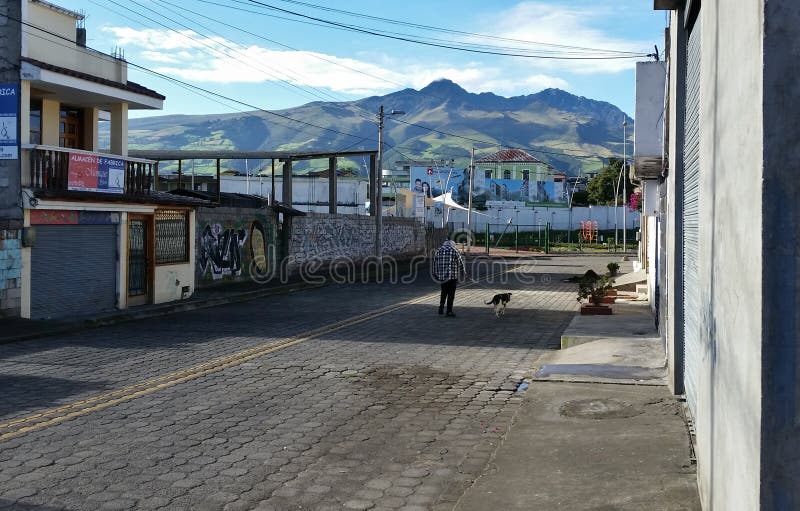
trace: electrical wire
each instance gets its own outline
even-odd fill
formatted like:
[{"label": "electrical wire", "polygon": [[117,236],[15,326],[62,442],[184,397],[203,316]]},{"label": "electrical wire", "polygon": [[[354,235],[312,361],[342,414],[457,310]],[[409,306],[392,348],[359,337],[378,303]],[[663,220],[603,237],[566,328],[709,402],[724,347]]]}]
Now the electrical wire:
[{"label": "electrical wire", "polygon": [[345,24],[311,16],[274,6],[257,0],[247,0],[251,3],[284,13],[312,20],[328,25],[346,29],[355,32],[417,44],[459,51],[491,55],[517,57],[562,60],[601,60],[639,58],[650,56],[644,53],[612,56],[613,55],[597,56],[565,56],[543,55],[486,50],[456,46],[452,44],[443,44],[424,41],[405,36],[398,36],[384,33],[371,29]]},{"label": "electrical wire", "polygon": [[435,31],[472,37],[520,43],[565,49],[602,52],[603,53],[614,53],[635,55],[640,52],[631,52],[616,50],[611,50],[583,47],[516,39],[444,28],[375,16],[323,6],[297,0],[277,0],[286,3],[300,5],[316,9],[343,14],[356,17],[421,29],[427,31]]},{"label": "electrical wire", "polygon": [[[242,105],[255,110],[293,122],[299,123],[314,128],[358,139],[355,143],[348,145],[350,147],[363,141],[372,141],[373,139],[329,128],[264,109],[256,106],[177,79],[132,62],[126,62],[130,66],[157,77],[161,78],[188,90],[198,92],[205,97],[215,97],[236,104]],[[448,136],[490,146],[499,146],[495,141],[488,141],[448,132],[418,124],[404,121],[389,116],[392,121]],[[580,158],[598,158],[600,155],[572,155],[565,152],[555,152],[505,145],[500,145],[499,147],[524,150],[541,154],[545,154],[563,157]],[[65,37],[24,21],[9,16],[8,18],[17,21],[26,26],[63,40],[74,43],[71,39]],[[115,59],[96,50],[89,48],[110,61]],[[394,150],[403,155],[395,146],[389,146]],[[25,32],[38,37],[43,37],[29,31]],[[299,131],[305,130],[288,126],[284,126]],[[405,155],[406,159],[412,159]],[[219,104],[224,104],[216,100]]]},{"label": "electrical wire", "polygon": [[[209,90],[183,81],[134,63],[130,61],[126,61],[127,65],[170,82],[195,91],[199,91],[206,94],[262,112],[266,114],[321,130],[327,131],[344,136],[357,138],[361,140],[370,140],[369,138],[329,128],[264,109],[254,105]],[[63,40],[74,43],[71,39],[11,16],[7,16],[7,18],[21,23],[26,26]],[[112,57],[104,54],[92,48],[86,47],[91,50],[106,58],[110,61],[116,60]],[[27,30],[26,33],[38,37],[43,37]]]}]

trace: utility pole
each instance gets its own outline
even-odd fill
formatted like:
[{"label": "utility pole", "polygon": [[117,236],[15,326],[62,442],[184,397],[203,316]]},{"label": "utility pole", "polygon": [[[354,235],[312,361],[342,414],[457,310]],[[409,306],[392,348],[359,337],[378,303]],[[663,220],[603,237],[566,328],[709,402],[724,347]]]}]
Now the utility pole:
[{"label": "utility pole", "polygon": [[382,179],[383,134],[384,116],[384,106],[380,105],[378,115],[378,141],[377,164],[374,186],[371,199],[374,203],[375,225],[375,256],[380,262],[382,258]]},{"label": "utility pole", "polygon": [[626,160],[627,156],[626,151],[626,141],[627,143],[626,135],[627,119],[624,118],[622,126],[623,126],[623,153],[622,172],[625,173],[623,180],[623,222],[624,226],[623,233],[623,252],[627,253],[627,245],[626,241],[627,227],[626,215],[627,209],[627,189],[626,185],[627,179]]},{"label": "utility pole", "polygon": [[470,253],[472,237],[471,222],[472,194],[473,196],[474,156],[475,151],[473,146],[472,150],[469,171],[468,200],[467,223],[467,241],[466,254]]},{"label": "utility pole", "polygon": [[[371,200],[375,203],[374,209],[375,215],[375,226],[376,230],[375,237],[375,256],[382,261],[382,180],[383,138],[384,116],[384,107],[381,105],[378,112],[378,150],[377,154],[375,182]],[[399,115],[406,113],[400,110],[391,110],[388,115]]]}]

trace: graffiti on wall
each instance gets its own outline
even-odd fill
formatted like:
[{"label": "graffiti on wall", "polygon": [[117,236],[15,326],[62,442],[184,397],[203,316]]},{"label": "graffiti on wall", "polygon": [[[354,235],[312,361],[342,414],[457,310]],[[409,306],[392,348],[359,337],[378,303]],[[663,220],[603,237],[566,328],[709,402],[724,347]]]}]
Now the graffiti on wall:
[{"label": "graffiti on wall", "polygon": [[248,237],[247,229],[224,228],[217,223],[206,225],[201,234],[200,241],[201,248],[199,261],[202,273],[205,274],[210,271],[212,278],[216,280],[228,275],[240,275],[242,270],[242,258],[241,249]]},{"label": "graffiti on wall", "polygon": [[359,227],[353,223],[337,222],[321,222],[317,221],[310,225],[310,229],[299,238],[299,249],[309,257],[319,257],[330,258],[345,255],[354,255],[360,251],[356,247],[371,242],[372,238],[361,236]]},{"label": "graffiti on wall", "polygon": [[256,220],[251,223],[249,240],[251,261],[252,268],[250,272],[259,275],[266,275],[268,267],[267,250],[267,237],[265,228],[260,221]]}]

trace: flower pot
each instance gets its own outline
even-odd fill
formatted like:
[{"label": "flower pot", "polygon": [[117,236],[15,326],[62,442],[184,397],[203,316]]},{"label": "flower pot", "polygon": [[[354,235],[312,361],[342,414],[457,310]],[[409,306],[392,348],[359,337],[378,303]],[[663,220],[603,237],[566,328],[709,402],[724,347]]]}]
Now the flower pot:
[{"label": "flower pot", "polygon": [[613,313],[611,308],[607,306],[603,305],[595,305],[587,304],[581,306],[580,311],[581,315],[610,315]]}]

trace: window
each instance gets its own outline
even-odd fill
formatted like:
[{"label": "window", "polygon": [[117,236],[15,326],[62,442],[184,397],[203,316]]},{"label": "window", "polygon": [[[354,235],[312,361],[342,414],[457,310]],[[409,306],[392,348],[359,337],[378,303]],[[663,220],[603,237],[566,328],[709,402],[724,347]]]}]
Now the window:
[{"label": "window", "polygon": [[82,111],[71,109],[63,109],[60,111],[59,128],[59,147],[80,149],[82,146],[81,134],[82,120]]},{"label": "window", "polygon": [[503,179],[511,179],[511,171],[509,170],[504,170],[503,173]]},{"label": "window", "polygon": [[29,132],[29,143],[34,144],[41,144],[41,118],[42,114],[41,107],[41,100],[31,100],[29,110],[29,121],[30,125]]},{"label": "window", "polygon": [[528,169],[523,169],[522,174],[523,172],[523,180],[529,180],[530,174],[530,170]]},{"label": "window", "polygon": [[486,169],[485,172],[485,178],[487,179],[491,179],[492,177],[492,170],[490,169]]},{"label": "window", "polygon": [[158,209],[155,214],[155,250],[156,264],[166,264],[183,263],[189,261],[189,212],[184,210]]}]

